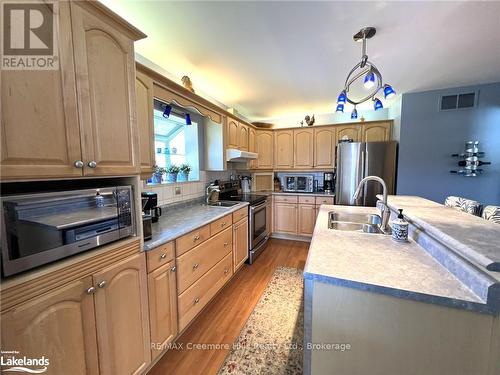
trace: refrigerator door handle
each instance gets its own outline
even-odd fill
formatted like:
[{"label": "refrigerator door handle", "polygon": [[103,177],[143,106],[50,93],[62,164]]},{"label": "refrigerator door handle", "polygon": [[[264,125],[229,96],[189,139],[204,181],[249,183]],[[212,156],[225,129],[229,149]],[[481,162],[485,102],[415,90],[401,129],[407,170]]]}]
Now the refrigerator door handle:
[{"label": "refrigerator door handle", "polygon": [[[364,156],[363,165],[363,178],[367,177],[366,173],[369,169],[369,153],[367,149],[364,153],[363,151]],[[363,188],[363,206],[367,206],[368,188],[368,183],[370,182],[366,182]]]},{"label": "refrigerator door handle", "polygon": [[[366,156],[365,151],[361,151],[361,178],[360,180],[367,176],[365,176],[365,164]],[[363,188],[363,192],[361,197],[360,198],[359,196],[357,201],[359,201],[363,202],[363,205],[365,205],[366,185],[365,183],[365,185]],[[354,202],[355,205],[357,205],[357,202]]]}]

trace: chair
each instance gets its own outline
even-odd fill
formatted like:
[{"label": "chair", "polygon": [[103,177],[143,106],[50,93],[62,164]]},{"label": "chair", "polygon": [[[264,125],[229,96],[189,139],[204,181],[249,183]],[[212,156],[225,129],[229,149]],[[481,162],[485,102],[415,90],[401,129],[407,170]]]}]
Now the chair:
[{"label": "chair", "polygon": [[476,216],[480,216],[481,209],[481,205],[479,202],[460,197],[452,196],[448,196],[445,201],[445,206],[451,207],[459,210]]},{"label": "chair", "polygon": [[500,206],[486,205],[483,210],[481,217],[484,219],[500,224]]}]

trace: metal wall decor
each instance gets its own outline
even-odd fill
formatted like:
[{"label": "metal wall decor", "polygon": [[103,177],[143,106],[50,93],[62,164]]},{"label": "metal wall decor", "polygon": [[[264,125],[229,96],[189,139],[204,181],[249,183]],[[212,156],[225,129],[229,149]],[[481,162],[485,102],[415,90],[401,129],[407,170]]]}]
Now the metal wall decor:
[{"label": "metal wall decor", "polygon": [[451,170],[450,173],[458,174],[467,177],[475,177],[479,174],[483,174],[483,169],[477,168],[483,165],[490,165],[492,162],[485,162],[478,159],[484,157],[485,153],[479,151],[479,141],[469,141],[465,143],[465,152],[458,154],[453,154],[450,156],[455,157],[463,159],[458,161],[458,165],[462,169],[455,170]]},{"label": "metal wall decor", "polygon": [[306,124],[308,126],[312,126],[314,124],[315,120],[314,113],[311,118],[309,115],[306,115],[303,121],[300,122],[302,128],[304,125],[304,120]]},{"label": "metal wall decor", "polygon": [[[343,91],[338,95],[336,112],[344,112],[344,106],[347,102],[355,106],[351,114],[351,119],[357,119],[357,114],[356,105],[369,100],[373,100],[373,106],[375,110],[379,110],[383,108],[383,102],[375,95],[383,88],[384,99],[388,99],[392,97],[396,94],[393,88],[388,84],[383,84],[382,76],[380,72],[374,64],[368,60],[368,56],[366,52],[366,40],[372,38],[376,33],[375,27],[367,27],[362,29],[353,36],[354,41],[362,41],[362,52],[361,61],[354,66],[349,73],[345,82]],[[364,76],[363,84],[366,89],[370,90],[366,96],[359,100],[355,100],[349,96],[349,90],[352,83]]]}]

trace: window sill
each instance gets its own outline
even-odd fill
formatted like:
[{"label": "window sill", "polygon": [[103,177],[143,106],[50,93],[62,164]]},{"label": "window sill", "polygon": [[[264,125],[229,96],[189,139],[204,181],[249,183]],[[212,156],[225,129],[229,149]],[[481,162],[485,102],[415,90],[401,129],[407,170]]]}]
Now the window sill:
[{"label": "window sill", "polygon": [[201,182],[201,180],[199,179],[197,180],[182,181],[172,182],[167,182],[167,181],[159,183],[149,183],[145,184],[149,187],[152,187],[168,185],[183,185],[193,183]]}]

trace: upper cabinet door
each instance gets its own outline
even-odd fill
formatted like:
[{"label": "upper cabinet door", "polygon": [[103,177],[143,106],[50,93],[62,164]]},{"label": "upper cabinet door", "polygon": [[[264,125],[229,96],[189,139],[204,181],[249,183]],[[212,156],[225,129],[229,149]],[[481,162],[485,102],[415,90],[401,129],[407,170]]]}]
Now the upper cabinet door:
[{"label": "upper cabinet door", "polygon": [[362,126],[362,142],[382,141],[386,141],[390,140],[391,136],[391,122],[380,122],[382,123],[369,124]]},{"label": "upper cabinet door", "polygon": [[240,123],[239,126],[239,149],[241,150],[248,151],[249,143],[249,130],[248,126],[245,125]]},{"label": "upper cabinet door", "polygon": [[[248,130],[248,140],[249,142],[248,147],[248,151],[252,152],[256,152],[256,131],[253,127],[249,127]],[[257,160],[252,160],[250,161],[249,161],[248,165],[250,169],[254,169],[257,168]]]},{"label": "upper cabinet door", "polygon": [[314,153],[313,151],[314,145],[313,129],[302,129],[293,131],[294,137],[294,168],[309,168],[313,167],[313,163]]},{"label": "upper cabinet door", "polygon": [[69,2],[59,2],[59,70],[33,71],[0,70],[1,100],[1,167],[0,171],[2,180],[10,179],[76,177],[82,176],[82,169],[77,167],[74,163],[82,160],[80,145],[80,133],[76,100],[73,52],[69,8]]},{"label": "upper cabinet door", "polygon": [[135,114],[135,68],[133,40],[125,32],[99,17],[96,10],[91,8],[84,2],[71,2],[71,13],[75,60],[76,78],[80,115],[83,130],[82,151],[85,162],[84,175],[111,175],[134,174],[139,172],[137,129]]},{"label": "upper cabinet door", "polygon": [[98,287],[95,296],[95,313],[99,346],[99,355],[100,375],[129,374],[140,374],[147,368],[151,361],[147,285],[145,258],[144,253],[139,253],[115,264],[94,275],[94,284]]},{"label": "upper cabinet door", "polygon": [[337,141],[339,141],[343,139],[351,139],[355,142],[357,142],[361,140],[359,127],[360,126],[352,124],[354,125],[349,125],[337,126],[336,129],[336,137]]},{"label": "upper cabinet door", "polygon": [[293,148],[294,144],[293,139],[293,130],[277,130],[274,135],[275,143],[275,168],[278,169],[282,168],[286,169],[293,168],[293,162],[294,156]]},{"label": "upper cabinet door", "polygon": [[329,169],[335,167],[335,155],[336,139],[335,128],[319,128],[314,130],[314,167],[319,169],[324,168]]},{"label": "upper cabinet door", "polygon": [[153,112],[154,108],[153,85],[153,80],[149,77],[141,72],[137,71],[135,84],[136,94],[137,124],[139,135],[139,155],[141,174],[151,174],[155,163],[154,140],[154,129]]},{"label": "upper cabinet door", "polygon": [[239,128],[239,123],[233,119],[228,117],[227,122],[227,137],[226,148],[238,148],[239,146],[239,135],[240,137]]},{"label": "upper cabinet door", "polygon": [[257,131],[256,142],[256,151],[258,155],[257,164],[258,169],[273,169],[273,131]]},{"label": "upper cabinet door", "polygon": [[73,281],[18,305],[1,316],[1,347],[19,351],[21,355],[30,358],[39,358],[43,355],[50,360],[47,374],[82,374],[95,375],[99,374],[95,319],[94,312],[94,300],[91,290],[93,279],[89,276],[82,279]]}]

